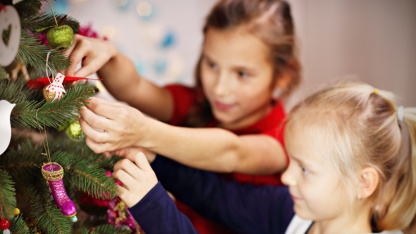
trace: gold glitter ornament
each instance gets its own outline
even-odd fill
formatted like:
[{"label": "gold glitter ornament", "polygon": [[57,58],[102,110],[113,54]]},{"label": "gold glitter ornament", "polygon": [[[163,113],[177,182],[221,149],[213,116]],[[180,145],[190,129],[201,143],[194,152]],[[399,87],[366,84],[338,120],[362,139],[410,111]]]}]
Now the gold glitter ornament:
[{"label": "gold glitter ornament", "polygon": [[47,86],[46,85],[43,89],[43,97],[44,97],[46,101],[53,101],[55,98],[56,93],[54,92],[50,92],[47,90]]}]

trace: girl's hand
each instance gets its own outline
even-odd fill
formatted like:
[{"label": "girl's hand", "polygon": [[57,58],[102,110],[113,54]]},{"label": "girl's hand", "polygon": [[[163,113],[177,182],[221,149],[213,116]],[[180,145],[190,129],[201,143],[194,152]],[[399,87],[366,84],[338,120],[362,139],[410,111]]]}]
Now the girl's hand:
[{"label": "girl's hand", "polygon": [[[96,72],[114,56],[116,55],[117,51],[116,47],[111,43],[104,40],[86,37],[76,34],[75,34],[74,38],[74,42],[71,48],[64,52],[71,62],[71,64],[67,70],[64,75],[71,76],[86,77]],[[79,70],[75,72],[77,65],[81,62],[82,67]]]},{"label": "girl's hand", "polygon": [[141,151],[146,157],[149,162],[150,163],[151,163],[155,160],[156,156],[156,153],[152,151],[148,150],[144,148],[138,147],[130,147],[122,149],[116,151],[115,154],[121,157],[125,157],[130,154],[131,154],[132,150],[134,152]]},{"label": "girl's hand", "polygon": [[150,166],[144,154],[136,149],[137,150],[129,150],[125,156],[127,158],[118,162],[114,167],[114,171],[112,175],[122,183],[122,185],[118,185],[119,191],[118,195],[126,204],[130,208],[136,204],[156,185],[158,181],[156,176],[154,172]]},{"label": "girl's hand", "polygon": [[145,116],[138,110],[132,107],[120,103],[112,102],[93,97],[85,107],[81,108],[80,113],[81,114],[80,123],[82,130],[86,135],[86,144],[96,153],[100,153],[114,151],[125,148],[135,146],[141,146],[142,141],[151,127],[148,125],[152,122],[151,119]]}]

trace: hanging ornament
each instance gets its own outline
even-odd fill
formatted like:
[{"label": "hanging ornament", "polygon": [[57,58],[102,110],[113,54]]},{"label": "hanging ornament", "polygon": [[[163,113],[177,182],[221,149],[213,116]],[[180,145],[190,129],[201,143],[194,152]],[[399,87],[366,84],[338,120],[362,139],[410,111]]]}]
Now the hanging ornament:
[{"label": "hanging ornament", "polygon": [[69,198],[65,190],[63,182],[63,178],[64,172],[62,167],[58,163],[51,162],[43,164],[42,169],[42,176],[46,179],[52,195],[57,205],[61,210],[61,212],[64,216],[69,217],[72,222],[77,222],[76,213],[77,213],[76,208],[73,202]]},{"label": "hanging ornament", "polygon": [[125,203],[118,198],[115,198],[110,202],[108,212],[107,210],[108,218],[108,223],[115,225],[115,227],[119,227],[124,230],[128,230],[132,232],[130,233],[135,233],[138,228],[140,234],[141,229],[137,224],[134,219],[130,212],[128,211],[127,206]]},{"label": "hanging ornament", "polygon": [[74,119],[76,120],[71,121],[65,131],[66,134],[71,140],[76,141],[81,141],[85,139],[85,135],[82,130],[78,119]]},{"label": "hanging ornament", "polygon": [[20,209],[16,208],[14,210],[14,214],[17,215],[21,214],[20,213]]},{"label": "hanging ornament", "polygon": [[10,222],[6,219],[4,219],[3,211],[3,207],[0,207],[1,208],[0,225],[0,229],[3,230],[3,234],[10,234],[10,230],[8,229],[10,226]]},{"label": "hanging ornament", "polygon": [[3,32],[10,29],[9,37],[7,43],[7,44],[0,38],[0,66],[8,66],[14,59],[18,51],[19,46],[20,42],[21,30],[20,19],[18,13],[14,7],[9,5],[5,6],[6,5],[0,5],[0,31],[4,36]]},{"label": "hanging ornament", "polygon": [[0,223],[0,229],[3,230],[3,234],[10,233],[10,230],[8,228],[10,227],[10,223],[7,219],[1,218]]},{"label": "hanging ornament", "polygon": [[[47,33],[47,40],[49,45],[53,48],[58,51],[64,51],[70,48],[73,43],[74,39],[74,35],[73,31],[71,27],[67,25],[59,25],[57,21],[53,10],[50,1],[48,0],[49,5],[53,15],[56,25],[49,29]],[[63,20],[61,20],[62,24]]]},{"label": "hanging ornament", "polygon": [[60,73],[59,72],[55,78],[53,78],[53,82],[46,86],[43,90],[43,94],[44,98],[48,101],[53,101],[61,99],[63,95],[63,93],[67,93],[66,92],[63,86],[63,82],[65,78],[65,76]]},{"label": "hanging ornament", "polygon": [[11,126],[10,119],[12,110],[15,106],[16,104],[9,103],[8,101],[4,100],[0,100],[0,136],[1,134],[0,141],[0,156],[7,149],[10,143],[11,137]]},{"label": "hanging ornament", "polygon": [[73,31],[71,27],[67,25],[63,25],[59,26],[55,26],[47,31],[47,40],[49,45],[53,48],[58,51],[64,51],[70,48],[73,43],[74,39],[74,35]]},{"label": "hanging ornament", "polygon": [[16,80],[19,72],[21,72],[23,77],[25,81],[29,81],[31,80],[28,74],[27,68],[26,67],[22,62],[18,62],[16,66],[11,72],[12,76],[11,77],[12,80]]}]

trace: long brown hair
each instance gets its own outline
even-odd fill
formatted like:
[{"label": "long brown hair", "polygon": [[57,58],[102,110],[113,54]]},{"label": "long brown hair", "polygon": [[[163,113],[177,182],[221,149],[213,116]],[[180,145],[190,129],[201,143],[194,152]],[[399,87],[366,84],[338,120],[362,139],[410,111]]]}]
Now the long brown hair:
[{"label": "long brown hair", "polygon": [[[280,98],[287,97],[298,85],[300,81],[300,65],[296,53],[294,24],[292,19],[290,7],[287,2],[279,0],[221,0],[216,3],[207,17],[203,30],[204,36],[209,28],[224,30],[241,26],[245,26],[249,32],[260,39],[269,49],[269,60],[273,67],[273,83],[277,80],[283,72],[290,74],[292,78],[288,86],[282,94]],[[207,100],[204,98],[197,102],[197,106],[192,108],[187,122],[191,126],[203,126],[214,119],[211,108]],[[198,88],[202,88],[201,75],[201,67],[202,53],[195,68],[195,83]]]}]

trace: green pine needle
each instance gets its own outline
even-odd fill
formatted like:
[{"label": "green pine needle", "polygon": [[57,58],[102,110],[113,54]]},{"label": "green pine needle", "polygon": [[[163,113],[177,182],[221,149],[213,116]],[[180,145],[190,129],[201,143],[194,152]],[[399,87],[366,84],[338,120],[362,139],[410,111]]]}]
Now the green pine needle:
[{"label": "green pine needle", "polygon": [[14,185],[14,183],[11,176],[5,171],[0,169],[0,206],[2,206],[3,210],[4,217],[8,218],[6,219],[11,219],[14,215],[14,209],[16,206],[16,195]]},{"label": "green pine needle", "polygon": [[10,228],[9,228],[11,233],[28,234],[30,233],[30,231],[25,222],[23,219],[22,215],[21,214],[14,217],[14,218],[10,220]]},{"label": "green pine needle", "polygon": [[22,29],[19,49],[16,58],[17,61],[21,61],[25,64],[36,68],[38,72],[38,75],[45,74],[46,70],[46,61],[47,55],[50,51],[50,54],[48,60],[48,65],[50,68],[49,74],[53,73],[54,74],[59,71],[63,71],[67,70],[70,64],[69,59],[62,54],[54,50],[51,50],[50,47],[43,45],[29,33],[26,29]]},{"label": "green pine needle", "polygon": [[101,225],[94,227],[90,230],[85,230],[80,233],[83,234],[115,234],[113,233],[122,234],[127,234],[131,233],[130,231],[125,228],[123,231],[123,228],[115,227],[113,225],[107,224],[103,224],[105,225]]}]

